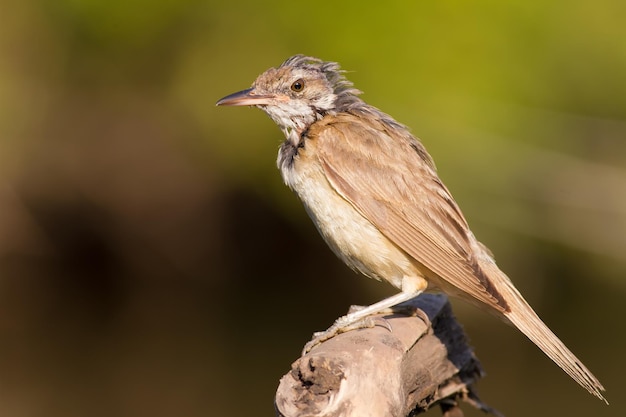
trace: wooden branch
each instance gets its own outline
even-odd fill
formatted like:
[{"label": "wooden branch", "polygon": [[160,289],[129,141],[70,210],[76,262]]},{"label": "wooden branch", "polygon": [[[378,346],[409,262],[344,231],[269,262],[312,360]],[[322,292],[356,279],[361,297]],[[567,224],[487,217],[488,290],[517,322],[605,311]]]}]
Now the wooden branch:
[{"label": "wooden branch", "polygon": [[286,417],[391,416],[395,417],[414,416],[439,403],[446,417],[463,416],[456,399],[462,399],[483,410],[498,415],[496,411],[481,403],[472,389],[472,384],[484,375],[482,369],[468,344],[461,327],[455,320],[450,304],[444,295],[424,294],[404,304],[409,306],[417,313],[413,316],[397,315],[380,316],[380,325],[370,328],[350,331],[339,335],[317,346],[310,352],[293,363],[291,371],[281,378],[275,400],[277,415]]}]

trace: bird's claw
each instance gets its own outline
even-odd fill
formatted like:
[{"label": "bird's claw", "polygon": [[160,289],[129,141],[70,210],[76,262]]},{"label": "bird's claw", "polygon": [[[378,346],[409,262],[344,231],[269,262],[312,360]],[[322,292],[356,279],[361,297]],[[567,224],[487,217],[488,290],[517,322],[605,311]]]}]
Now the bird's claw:
[{"label": "bird's claw", "polygon": [[339,334],[358,329],[371,328],[380,325],[391,332],[392,328],[389,321],[379,316],[369,316],[356,321],[351,321],[348,316],[342,316],[336,320],[334,324],[325,331],[315,332],[311,340],[307,343],[305,345],[302,351],[302,356],[303,356],[310,352],[314,347],[338,335]]}]

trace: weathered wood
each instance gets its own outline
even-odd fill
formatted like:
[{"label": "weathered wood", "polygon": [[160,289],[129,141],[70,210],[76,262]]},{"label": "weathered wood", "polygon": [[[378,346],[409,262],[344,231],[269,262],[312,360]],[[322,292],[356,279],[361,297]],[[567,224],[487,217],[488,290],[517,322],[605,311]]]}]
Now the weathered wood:
[{"label": "weathered wood", "polygon": [[463,416],[456,400],[462,399],[487,412],[498,413],[479,401],[472,388],[472,384],[483,376],[483,371],[467,342],[461,326],[456,322],[447,298],[442,295],[425,294],[407,302],[416,312],[414,316],[396,315],[380,316],[380,325],[341,334],[317,346],[310,352],[293,363],[291,371],[281,378],[275,400],[277,415],[286,417],[385,416],[401,417],[419,414],[435,404],[441,405],[444,416]]}]

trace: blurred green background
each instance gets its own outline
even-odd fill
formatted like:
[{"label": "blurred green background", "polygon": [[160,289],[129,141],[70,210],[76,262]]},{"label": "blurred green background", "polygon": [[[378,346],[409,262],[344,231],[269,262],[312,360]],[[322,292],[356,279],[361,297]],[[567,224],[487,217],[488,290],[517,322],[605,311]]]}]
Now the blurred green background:
[{"label": "blurred green background", "polygon": [[[338,2],[162,0],[11,0],[2,2],[0,25],[0,415],[13,417],[273,415],[273,396],[278,382],[313,331],[325,328],[351,304],[368,304],[394,292],[390,286],[372,282],[350,272],[326,248],[295,197],[282,184],[274,162],[282,134],[259,109],[215,108],[216,99],[249,86],[259,73],[298,52],[340,62],[367,101],[408,125],[425,143],[474,230],[548,324],[596,374],[608,389],[609,408],[583,391],[515,330],[464,304],[454,305],[488,374],[478,387],[483,400],[509,416],[614,416],[626,413],[623,396],[626,340],[626,3],[621,0],[529,2],[525,1],[391,1],[379,6],[357,1]],[[465,407],[468,416],[483,415]]]}]

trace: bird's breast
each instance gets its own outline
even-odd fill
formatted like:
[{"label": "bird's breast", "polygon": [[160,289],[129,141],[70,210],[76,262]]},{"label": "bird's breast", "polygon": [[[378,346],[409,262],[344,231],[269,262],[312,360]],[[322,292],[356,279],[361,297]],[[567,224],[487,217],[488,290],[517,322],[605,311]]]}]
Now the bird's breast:
[{"label": "bird's breast", "polygon": [[418,273],[410,257],[382,234],[378,229],[335,190],[327,179],[321,163],[316,155],[315,143],[312,139],[303,146],[295,148],[288,142],[282,145],[279,153],[278,164],[285,183],[298,195],[311,219],[326,242],[337,256],[353,269],[375,279],[387,281],[401,290],[402,277],[407,276],[414,276]]}]

